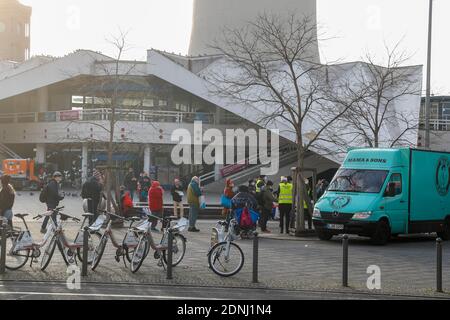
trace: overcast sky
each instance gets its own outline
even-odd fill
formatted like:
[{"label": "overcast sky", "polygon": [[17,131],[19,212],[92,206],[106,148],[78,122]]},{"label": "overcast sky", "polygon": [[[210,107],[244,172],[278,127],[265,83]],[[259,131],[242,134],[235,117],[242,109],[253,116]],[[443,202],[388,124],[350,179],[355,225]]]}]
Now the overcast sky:
[{"label": "overcast sky", "polygon": [[[100,0],[21,0],[22,3],[33,6],[33,11],[31,27],[32,39],[31,51],[33,55],[42,54],[61,56],[80,48],[101,51],[107,54],[112,54],[113,50],[106,40],[111,34],[117,34],[117,29],[129,30],[129,41],[133,48],[127,54],[128,59],[146,59],[146,49],[153,48],[178,53],[187,54],[192,21],[192,0],[132,0],[122,1]],[[321,58],[323,62],[339,60],[344,61],[359,60],[368,51],[382,58],[384,48],[383,43],[393,44],[403,38],[403,48],[413,55],[411,64],[426,64],[426,58],[428,0],[318,0],[318,21],[331,37],[336,37],[331,41],[321,44]],[[450,0],[435,0],[432,76],[433,93],[438,94],[450,94],[450,42],[448,34],[450,30]]]}]

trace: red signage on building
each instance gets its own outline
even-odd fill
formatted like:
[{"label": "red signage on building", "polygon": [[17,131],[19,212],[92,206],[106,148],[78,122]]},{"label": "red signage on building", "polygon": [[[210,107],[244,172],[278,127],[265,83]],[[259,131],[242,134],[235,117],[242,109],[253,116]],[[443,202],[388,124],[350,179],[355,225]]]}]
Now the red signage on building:
[{"label": "red signage on building", "polygon": [[60,114],[60,121],[71,121],[80,120],[80,114],[79,110],[73,110],[71,111],[62,111],[58,114]]},{"label": "red signage on building", "polygon": [[238,172],[246,168],[249,165],[246,163],[242,164],[236,164],[230,165],[225,167],[220,170],[222,177],[226,177],[233,174]]}]

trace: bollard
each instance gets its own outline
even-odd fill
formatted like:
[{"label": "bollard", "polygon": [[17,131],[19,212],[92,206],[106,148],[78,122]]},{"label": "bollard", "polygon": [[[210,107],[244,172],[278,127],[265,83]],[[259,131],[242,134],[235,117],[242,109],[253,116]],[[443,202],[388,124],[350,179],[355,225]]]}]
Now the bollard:
[{"label": "bollard", "polygon": [[442,239],[437,237],[436,242],[436,246],[437,256],[436,263],[437,261],[436,268],[436,292],[441,293],[443,292],[442,285]]},{"label": "bollard", "polygon": [[2,220],[1,227],[1,241],[0,260],[0,274],[5,274],[6,268],[5,264],[6,258],[6,246],[7,228],[8,228],[6,224]]},{"label": "bollard", "polygon": [[343,287],[348,287],[348,235],[344,235],[343,240],[343,266],[342,283]]},{"label": "bollard", "polygon": [[172,275],[173,247],[173,235],[172,230],[169,230],[168,234],[168,238],[167,257],[167,279],[170,280],[174,277]]},{"label": "bollard", "polygon": [[258,234],[259,233],[255,232],[253,240],[253,278],[252,282],[254,283],[258,283],[258,259],[259,243],[259,239]]},{"label": "bollard", "polygon": [[82,271],[82,277],[87,276],[88,263],[89,243],[89,234],[88,227],[86,227],[84,228],[83,237],[83,252]]}]

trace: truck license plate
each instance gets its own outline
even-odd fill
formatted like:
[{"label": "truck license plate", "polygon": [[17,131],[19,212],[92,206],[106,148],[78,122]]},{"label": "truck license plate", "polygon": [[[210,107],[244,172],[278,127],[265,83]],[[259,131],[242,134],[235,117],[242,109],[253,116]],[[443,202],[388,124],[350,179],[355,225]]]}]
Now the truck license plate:
[{"label": "truck license plate", "polygon": [[344,225],[342,224],[327,224],[327,228],[329,229],[338,230],[342,230],[344,229]]}]

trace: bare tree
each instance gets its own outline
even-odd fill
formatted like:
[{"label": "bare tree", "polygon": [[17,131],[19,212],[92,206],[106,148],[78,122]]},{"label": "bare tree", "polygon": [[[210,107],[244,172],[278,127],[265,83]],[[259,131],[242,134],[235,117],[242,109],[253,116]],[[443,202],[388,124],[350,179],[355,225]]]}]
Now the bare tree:
[{"label": "bare tree", "polygon": [[[117,197],[119,185],[116,182],[118,175],[114,174],[118,168],[113,167],[113,154],[120,150],[128,150],[127,139],[123,138],[120,144],[116,143],[117,127],[117,122],[126,120],[127,118],[137,116],[132,110],[141,109],[141,103],[129,104],[132,100],[141,101],[145,98],[147,94],[146,90],[129,90],[129,87],[143,87],[147,84],[147,80],[139,77],[138,62],[134,61],[124,61],[123,56],[128,49],[127,37],[128,33],[120,30],[118,36],[112,36],[107,42],[111,44],[115,51],[114,57],[101,61],[96,61],[94,66],[96,75],[82,79],[82,84],[78,89],[81,93],[86,94],[94,98],[101,107],[106,109],[105,118],[97,119],[94,115],[92,119],[83,118],[81,121],[88,123],[101,129],[107,136],[106,141],[107,157],[105,189],[107,200],[107,209],[111,210],[112,205],[118,211],[117,198],[115,202],[112,196],[113,189]],[[105,144],[105,139],[91,138],[81,138],[80,136],[79,141],[101,144]]]},{"label": "bare tree", "polygon": [[413,96],[420,96],[421,90],[420,81],[417,77],[421,75],[416,70],[422,66],[415,67],[405,66],[411,58],[405,52],[399,50],[400,41],[394,47],[390,48],[385,44],[386,53],[384,66],[377,65],[373,56],[366,54],[364,63],[351,74],[352,84],[347,86],[343,91],[339,103],[345,104],[347,100],[353,100],[359,97],[358,102],[353,104],[342,118],[340,132],[351,137],[354,145],[364,145],[375,148],[382,147],[406,146],[415,145],[417,141],[410,136],[411,131],[418,130],[419,120],[419,114],[415,115],[413,109],[403,110],[399,107],[406,105],[402,101]]},{"label": "bare tree", "polygon": [[[294,14],[285,17],[263,14],[258,16],[254,22],[249,22],[248,27],[238,30],[225,30],[223,44],[212,47],[225,56],[225,67],[211,72],[207,77],[215,94],[225,97],[244,105],[255,107],[262,112],[257,122],[264,126],[276,125],[291,134],[297,143],[297,157],[296,184],[302,192],[296,192],[296,234],[300,236],[305,230],[304,200],[309,201],[304,180],[302,176],[305,157],[310,150],[324,150],[322,142],[338,139],[332,126],[361,97],[355,96],[355,100],[346,100],[346,103],[336,104],[334,96],[342,90],[342,85],[327,66],[314,63],[311,47],[317,45],[318,38],[323,36],[318,33],[315,20],[309,17],[299,17]],[[334,152],[329,148],[326,152]]]}]

